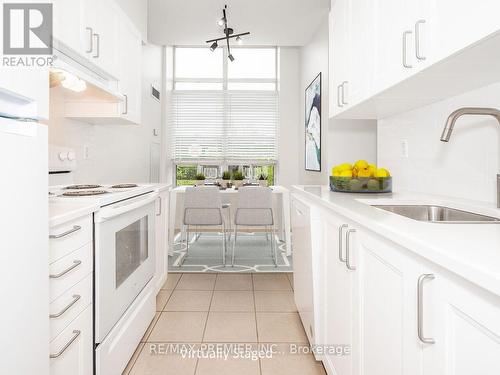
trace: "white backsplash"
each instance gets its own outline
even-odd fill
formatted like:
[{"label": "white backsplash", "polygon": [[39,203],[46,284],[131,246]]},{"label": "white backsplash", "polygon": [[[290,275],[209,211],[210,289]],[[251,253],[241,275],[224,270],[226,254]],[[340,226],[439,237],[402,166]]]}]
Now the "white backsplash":
[{"label": "white backsplash", "polygon": [[[444,101],[378,121],[378,164],[390,169],[393,176],[394,191],[407,190],[496,203],[496,176],[500,171],[499,153],[500,143],[500,126],[495,118],[480,116],[468,116],[460,118],[457,122],[449,143],[440,142],[440,137],[448,115],[459,107],[471,106],[500,108],[500,82]],[[404,157],[402,143],[405,139],[408,144],[408,157]]]}]

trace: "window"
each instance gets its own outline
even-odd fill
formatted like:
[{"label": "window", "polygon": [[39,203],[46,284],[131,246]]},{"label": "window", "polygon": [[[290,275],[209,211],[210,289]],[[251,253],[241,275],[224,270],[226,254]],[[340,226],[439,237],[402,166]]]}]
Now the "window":
[{"label": "window", "polygon": [[274,184],[274,166],[277,162],[278,150],[278,124],[279,120],[277,78],[277,48],[237,48],[231,49],[236,61],[229,62],[225,47],[216,49],[213,53],[207,48],[175,47],[174,88],[171,103],[171,158],[176,167],[176,176],[177,184],[191,184],[193,171],[209,176],[207,166],[211,166],[210,176],[218,173],[217,179],[230,166],[236,166],[247,173],[249,179],[257,179],[256,171],[266,167],[264,175],[271,175]]}]

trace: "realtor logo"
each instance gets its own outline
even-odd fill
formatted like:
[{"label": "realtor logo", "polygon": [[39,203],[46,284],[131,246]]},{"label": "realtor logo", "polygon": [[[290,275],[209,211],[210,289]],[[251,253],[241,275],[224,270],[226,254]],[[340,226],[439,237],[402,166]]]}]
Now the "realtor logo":
[{"label": "realtor logo", "polygon": [[52,4],[46,3],[5,3],[3,7],[3,51],[4,55],[52,55],[52,27],[53,23],[52,14]]}]

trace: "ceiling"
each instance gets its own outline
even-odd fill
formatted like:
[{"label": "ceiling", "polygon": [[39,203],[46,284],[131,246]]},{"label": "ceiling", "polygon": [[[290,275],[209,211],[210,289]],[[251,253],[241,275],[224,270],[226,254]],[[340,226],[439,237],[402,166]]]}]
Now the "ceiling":
[{"label": "ceiling", "polygon": [[222,30],[216,23],[222,16],[222,10],[224,3],[228,5],[227,15],[229,24],[237,33],[249,31],[251,35],[245,38],[244,44],[252,45],[300,46],[306,44],[314,34],[321,22],[325,21],[329,10],[330,0],[161,0],[149,0],[149,11],[148,40],[154,44],[167,45],[205,45],[205,40],[223,36]]}]

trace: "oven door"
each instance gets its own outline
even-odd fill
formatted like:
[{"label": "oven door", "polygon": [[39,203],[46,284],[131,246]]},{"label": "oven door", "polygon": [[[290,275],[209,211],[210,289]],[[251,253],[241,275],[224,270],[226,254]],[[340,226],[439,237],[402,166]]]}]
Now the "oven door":
[{"label": "oven door", "polygon": [[98,344],[103,340],[145,286],[154,275],[155,265],[154,257],[155,241],[155,202],[158,193],[150,193],[102,208],[94,217],[95,227],[95,278],[96,282],[95,291],[96,325],[95,340]]}]

